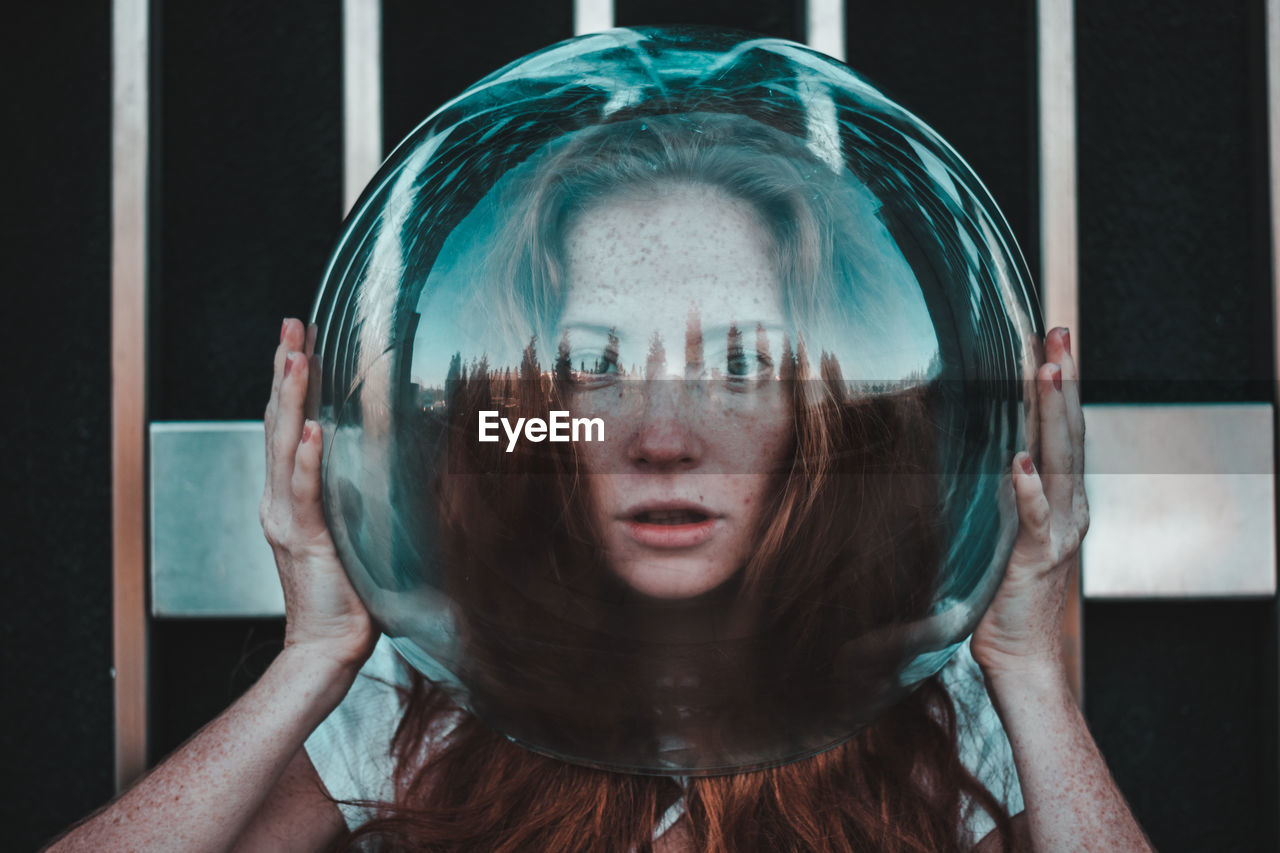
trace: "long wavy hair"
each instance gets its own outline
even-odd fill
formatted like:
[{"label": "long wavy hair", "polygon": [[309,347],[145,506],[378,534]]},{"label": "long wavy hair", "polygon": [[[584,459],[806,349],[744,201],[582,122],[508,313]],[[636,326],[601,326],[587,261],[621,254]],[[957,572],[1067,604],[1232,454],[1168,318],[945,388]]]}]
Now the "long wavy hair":
[{"label": "long wavy hair", "polygon": [[[927,378],[893,393],[860,394],[846,382],[836,356],[822,350],[813,368],[802,331],[771,356],[770,381],[782,382],[791,404],[793,438],[785,466],[774,474],[752,558],[714,596],[751,614],[752,631],[720,646],[714,673],[703,669],[700,695],[655,700],[651,638],[627,633],[628,618],[648,616],[615,578],[590,519],[591,485],[572,444],[521,444],[514,452],[475,441],[477,411],[500,408],[509,419],[573,408],[577,379],[565,340],[543,357],[567,294],[563,240],[576,217],[611,194],[657,192],[674,181],[709,185],[751,205],[771,235],[789,323],[796,330],[840,303],[841,281],[875,281],[875,253],[847,213],[855,205],[844,182],[790,136],[738,117],[649,116],[579,132],[530,168],[510,190],[517,212],[493,239],[477,299],[507,340],[494,343],[495,353],[523,340],[519,367],[482,360],[452,372],[445,414],[426,413],[405,431],[409,443],[445,457],[420,460],[441,472],[417,511],[431,514],[456,615],[468,696],[458,697],[412,673],[394,740],[396,798],[345,839],[346,848],[470,851],[653,850],[653,827],[682,795],[694,847],[706,851],[958,851],[966,798],[992,814],[1007,848],[1011,839],[1008,813],[959,760],[956,707],[936,676],[911,691],[897,686],[895,674],[910,655],[893,629],[929,615],[945,536],[939,517],[935,439],[938,390]],[[674,703],[699,704],[700,713],[681,728],[700,747],[700,766],[740,767],[783,743],[803,759],[759,770],[686,778],[624,773],[570,763],[513,743],[511,737],[565,757],[612,754],[614,766],[643,767]],[[694,651],[673,644],[662,651],[675,666]],[[860,311],[879,311],[872,286]]]}]

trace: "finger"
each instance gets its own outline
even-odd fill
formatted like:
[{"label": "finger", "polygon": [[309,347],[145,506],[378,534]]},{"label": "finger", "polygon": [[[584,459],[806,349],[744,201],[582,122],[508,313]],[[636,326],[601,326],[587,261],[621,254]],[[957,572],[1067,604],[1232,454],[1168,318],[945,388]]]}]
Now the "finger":
[{"label": "finger", "polygon": [[262,512],[270,505],[273,498],[273,479],[271,475],[274,466],[272,434],[274,425],[278,387],[283,365],[284,345],[289,321],[286,317],[281,324],[278,345],[273,357],[273,374],[271,390],[264,412],[263,420],[264,430],[265,468],[266,472],[262,505]]},{"label": "finger", "polygon": [[296,454],[291,486],[295,501],[295,517],[305,530],[312,531],[322,529],[325,525],[321,500],[321,483],[322,433],[317,422],[307,419],[304,424]]},{"label": "finger", "polygon": [[1076,481],[1075,485],[1077,489],[1082,488],[1084,472],[1084,446],[1085,424],[1080,397],[1077,371],[1070,347],[1069,330],[1064,327],[1059,327],[1050,332],[1050,339],[1047,343],[1047,360],[1057,362],[1062,370],[1063,394],[1065,398],[1067,420],[1072,449],[1072,472]]},{"label": "finger", "polygon": [[1071,440],[1066,415],[1066,402],[1062,389],[1060,366],[1047,361],[1039,370],[1037,383],[1041,417],[1041,457],[1040,476],[1045,494],[1053,511],[1060,516],[1067,516],[1071,513],[1074,487]]},{"label": "finger", "polygon": [[307,360],[300,352],[289,352],[287,356],[278,394],[275,421],[270,439],[273,466],[270,473],[275,496],[288,496],[303,424],[303,399],[306,392]]},{"label": "finger", "polygon": [[273,357],[273,373],[271,389],[266,409],[264,413],[264,426],[268,435],[270,435],[274,418],[277,397],[283,372],[285,357],[289,350],[285,342],[290,322],[289,318],[285,318],[282,322],[279,341]]},{"label": "finger", "polygon": [[1024,450],[1015,455],[1013,462],[1013,479],[1019,522],[1018,540],[1015,544],[1015,549],[1026,549],[1047,554],[1051,543],[1051,507],[1044,490],[1044,483],[1032,462],[1030,455]]},{"label": "finger", "polygon": [[264,416],[264,428],[269,436],[272,431],[276,414],[280,385],[284,375],[285,360],[288,353],[302,349],[305,338],[305,331],[301,330],[301,322],[293,318],[285,318],[282,323],[279,344],[274,354],[273,369],[273,379],[271,393]]},{"label": "finger", "polygon": [[275,468],[274,451],[277,445],[274,436],[278,414],[281,383],[284,379],[286,359],[289,352],[297,349],[304,335],[299,330],[300,322],[292,318],[285,318],[281,323],[280,340],[274,355],[272,389],[264,415],[264,426],[266,465],[265,469],[268,473],[264,490],[268,503],[271,499],[276,481],[271,475]]}]

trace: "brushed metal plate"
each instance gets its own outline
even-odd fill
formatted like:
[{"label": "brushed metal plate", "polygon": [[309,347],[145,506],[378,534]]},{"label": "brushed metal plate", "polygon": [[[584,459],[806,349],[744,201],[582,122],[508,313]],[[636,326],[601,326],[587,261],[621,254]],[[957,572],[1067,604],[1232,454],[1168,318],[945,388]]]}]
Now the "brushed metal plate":
[{"label": "brushed metal plate", "polygon": [[1243,598],[1272,596],[1276,590],[1276,561],[1272,405],[1258,404],[1118,405],[1086,405],[1086,482],[1091,508],[1091,527],[1081,552],[1085,598]]},{"label": "brushed metal plate", "polygon": [[158,617],[271,617],[284,615],[283,597],[270,548],[257,518],[265,479],[264,438],[262,422],[155,422],[151,424],[151,613]]}]

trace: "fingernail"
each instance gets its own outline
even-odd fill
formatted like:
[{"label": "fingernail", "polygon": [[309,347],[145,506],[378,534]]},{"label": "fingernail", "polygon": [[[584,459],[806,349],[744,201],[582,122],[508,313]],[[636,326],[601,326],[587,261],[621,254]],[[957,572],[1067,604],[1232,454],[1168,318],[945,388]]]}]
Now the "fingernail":
[{"label": "fingernail", "polygon": [[305,444],[310,440],[313,430],[312,421],[306,419],[302,430],[301,443]]},{"label": "fingernail", "polygon": [[1022,458],[1021,466],[1025,474],[1030,475],[1035,474],[1035,468],[1029,453]]},{"label": "fingernail", "polygon": [[291,370],[293,363],[295,353],[289,352],[286,356],[286,362],[284,368],[284,376],[287,377]]},{"label": "fingernail", "polygon": [[1065,350],[1069,353],[1071,352],[1071,347],[1070,334],[1069,330],[1064,327],[1063,334],[1063,342]]},{"label": "fingernail", "polygon": [[1052,380],[1055,388],[1058,392],[1062,390],[1062,385],[1061,368],[1057,368],[1053,374]]},{"label": "fingernail", "polygon": [[287,318],[282,321],[280,332],[280,342],[283,343],[287,329]]}]

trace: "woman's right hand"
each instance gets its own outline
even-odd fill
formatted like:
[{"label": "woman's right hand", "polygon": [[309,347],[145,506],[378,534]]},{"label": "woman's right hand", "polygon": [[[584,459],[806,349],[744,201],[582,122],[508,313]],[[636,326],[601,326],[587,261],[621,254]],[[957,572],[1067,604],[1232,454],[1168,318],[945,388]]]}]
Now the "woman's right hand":
[{"label": "woman's right hand", "polygon": [[273,551],[285,597],[286,623],[285,646],[327,657],[346,668],[358,668],[370,654],[378,636],[369,614],[351,586],[339,558],[322,511],[320,469],[322,436],[318,423],[304,419],[304,401],[307,393],[309,360],[305,350],[307,331],[301,320],[290,318],[283,321],[280,343],[275,353],[272,391],[264,416],[266,444],[266,480],[259,518]]}]

